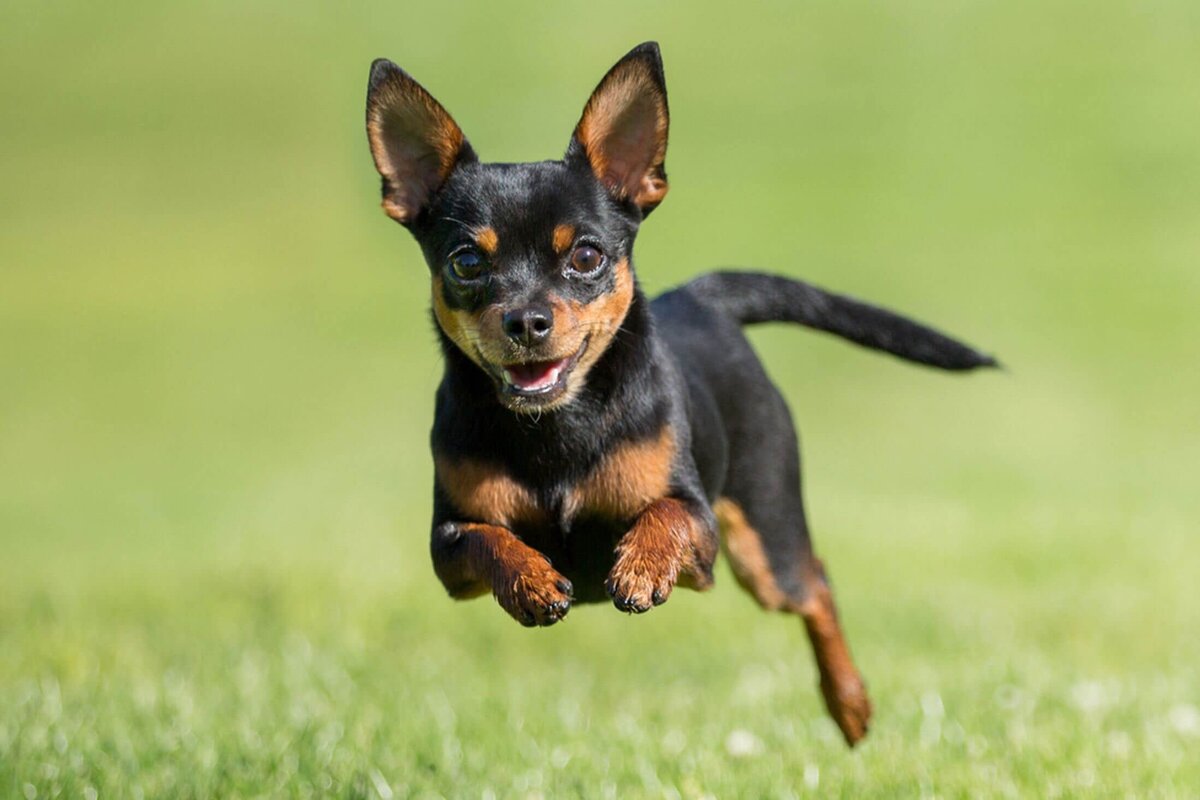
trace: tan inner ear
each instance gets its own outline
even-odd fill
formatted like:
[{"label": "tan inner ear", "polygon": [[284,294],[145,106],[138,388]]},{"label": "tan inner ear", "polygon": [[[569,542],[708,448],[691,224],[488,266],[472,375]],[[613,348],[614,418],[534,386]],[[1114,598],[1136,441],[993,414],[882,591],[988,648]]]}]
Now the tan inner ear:
[{"label": "tan inner ear", "polygon": [[665,101],[646,63],[634,60],[611,74],[590,98],[574,135],[582,145],[595,175],[620,199],[628,198],[642,208],[652,207],[662,201],[668,189],[663,167],[667,143],[669,122]]},{"label": "tan inner ear", "polygon": [[378,171],[387,183],[382,205],[387,214],[401,223],[412,221],[433,192],[439,188],[451,171],[465,142],[461,130],[445,110],[421,87],[409,78],[397,77],[379,88],[372,99],[367,126],[370,148]]}]

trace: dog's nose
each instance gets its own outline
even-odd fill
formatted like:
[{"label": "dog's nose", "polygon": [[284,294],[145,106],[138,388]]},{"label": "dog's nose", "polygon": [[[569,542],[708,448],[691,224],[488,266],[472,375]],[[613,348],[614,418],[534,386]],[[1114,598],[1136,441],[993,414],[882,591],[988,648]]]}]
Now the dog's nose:
[{"label": "dog's nose", "polygon": [[528,346],[533,346],[545,340],[549,335],[553,326],[552,314],[547,308],[535,306],[529,306],[505,312],[502,318],[502,327],[506,335],[515,342]]}]

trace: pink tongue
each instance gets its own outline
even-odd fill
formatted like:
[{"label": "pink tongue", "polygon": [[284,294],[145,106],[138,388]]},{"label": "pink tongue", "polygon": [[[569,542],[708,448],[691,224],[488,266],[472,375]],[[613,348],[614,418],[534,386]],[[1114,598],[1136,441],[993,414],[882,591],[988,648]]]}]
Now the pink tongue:
[{"label": "pink tongue", "polygon": [[536,362],[505,367],[506,375],[512,385],[524,391],[532,391],[550,387],[557,381],[566,359],[561,359],[556,361]]}]

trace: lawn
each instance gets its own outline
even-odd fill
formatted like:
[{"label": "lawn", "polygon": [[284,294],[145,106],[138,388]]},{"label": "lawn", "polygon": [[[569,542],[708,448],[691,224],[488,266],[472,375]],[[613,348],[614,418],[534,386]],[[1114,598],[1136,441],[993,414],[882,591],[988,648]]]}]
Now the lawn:
[{"label": "lawn", "polygon": [[[1200,103],[1200,7],[1186,1],[746,4],[546,3],[329,6],[218,1],[200,4],[5,4],[0,13],[0,569],[0,797],[392,797],[1195,796],[1200,786],[1200,366]],[[410,70],[450,108],[483,158],[513,161],[559,156],[594,82],[630,46],[653,37],[663,44],[672,106],[671,195],[645,226],[635,257],[644,288],[655,292],[718,264],[774,269],[906,311],[1000,355],[1006,371],[955,377],[902,364],[813,333],[778,326],[753,337],[798,417],[815,540],[834,580],[849,638],[877,710],[869,739],[849,752],[824,713],[801,624],[759,611],[721,565],[712,593],[676,593],[665,606],[632,618],[606,606],[576,607],[562,626],[526,631],[486,599],[458,605],[446,597],[428,565],[431,465],[426,446],[439,365],[427,311],[427,278],[415,244],[381,213],[361,121],[369,60],[386,55]]]}]

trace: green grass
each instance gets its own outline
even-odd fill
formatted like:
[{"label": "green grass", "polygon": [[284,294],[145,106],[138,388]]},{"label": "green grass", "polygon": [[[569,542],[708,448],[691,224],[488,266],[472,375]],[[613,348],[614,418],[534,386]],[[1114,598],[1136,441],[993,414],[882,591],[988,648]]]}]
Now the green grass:
[{"label": "green grass", "polygon": [[[1189,796],[1200,786],[1200,606],[1197,599],[1200,289],[1199,7],[1193,2],[1053,2],[969,3],[505,4],[325,8],[317,4],[6,4],[0,14],[0,578],[0,797],[394,797]],[[712,594],[681,593],[644,618],[583,606],[552,630],[524,631],[487,600],[454,605],[429,569],[430,462],[424,450],[439,367],[425,310],[426,280],[415,245],[381,214],[361,125],[367,63],[382,54],[402,63],[446,103],[486,159],[537,159],[560,154],[589,90],[618,55],[647,37],[663,42],[672,104],[671,195],[645,228],[636,253],[643,284],[655,291],[717,264],[778,269],[909,312],[1000,354],[1010,371],[961,379],[914,369],[800,330],[762,330],[755,340],[798,415],[816,540],[835,581],[846,627],[876,704],[873,732],[849,753],[824,715],[800,624],[760,613],[722,570]]]}]

